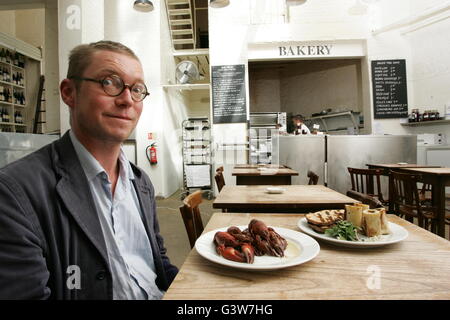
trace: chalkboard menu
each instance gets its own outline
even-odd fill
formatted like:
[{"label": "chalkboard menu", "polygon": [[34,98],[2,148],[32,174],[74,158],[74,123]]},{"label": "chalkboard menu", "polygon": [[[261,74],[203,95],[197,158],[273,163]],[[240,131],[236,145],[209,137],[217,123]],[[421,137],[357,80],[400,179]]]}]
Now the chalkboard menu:
[{"label": "chalkboard menu", "polygon": [[372,61],[372,77],[373,93],[374,115],[374,119],[393,118],[398,118],[407,117],[408,112],[406,74],[406,67],[404,58],[399,60],[380,60]]},{"label": "chalkboard menu", "polygon": [[246,102],[245,81],[245,65],[225,65],[223,66],[212,66],[212,73],[211,77],[212,81],[212,94],[213,116],[213,123],[236,123],[247,122]]}]

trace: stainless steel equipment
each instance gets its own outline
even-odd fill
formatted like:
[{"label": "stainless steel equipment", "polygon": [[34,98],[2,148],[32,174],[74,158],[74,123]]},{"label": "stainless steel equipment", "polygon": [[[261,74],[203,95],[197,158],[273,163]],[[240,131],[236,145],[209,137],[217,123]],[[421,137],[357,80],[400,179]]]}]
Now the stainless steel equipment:
[{"label": "stainless steel equipment", "polygon": [[[274,136],[273,159],[280,164],[284,164],[299,172],[299,177],[293,177],[292,184],[307,184],[308,180],[306,176],[308,169],[319,175],[319,184],[324,184],[337,191],[344,194],[352,188],[347,167],[366,168],[368,163],[396,163],[401,162],[416,163],[417,152],[416,144],[417,139],[415,135],[384,136],[378,135],[303,135],[299,136]],[[388,194],[388,181],[387,177],[382,180],[383,194]]]},{"label": "stainless steel equipment", "polygon": [[53,135],[31,134],[19,133],[21,134],[11,133],[5,133],[1,132],[0,135],[0,168],[33,152],[50,143],[59,138],[59,136]]},{"label": "stainless steel equipment", "polygon": [[325,135],[314,135],[282,136],[278,135],[273,137],[273,163],[285,165],[298,172],[300,175],[292,177],[292,184],[303,185],[308,183],[307,173],[310,169],[319,176],[318,184],[324,184],[325,164]]},{"label": "stainless steel equipment", "polygon": [[258,112],[256,113],[250,113],[249,144],[249,162],[253,164],[266,163],[272,163],[272,145],[271,138],[273,133],[280,132],[286,132],[286,112]]},{"label": "stainless steel equipment", "polygon": [[[350,177],[348,172],[347,167],[366,168],[368,163],[396,163],[401,162],[412,163],[416,163],[417,151],[416,145],[417,141],[416,135],[361,135],[357,136],[351,135],[339,136],[329,135],[327,138],[327,186],[337,191],[345,194],[351,187]],[[382,180],[382,193],[388,195],[388,181],[387,177]]]}]

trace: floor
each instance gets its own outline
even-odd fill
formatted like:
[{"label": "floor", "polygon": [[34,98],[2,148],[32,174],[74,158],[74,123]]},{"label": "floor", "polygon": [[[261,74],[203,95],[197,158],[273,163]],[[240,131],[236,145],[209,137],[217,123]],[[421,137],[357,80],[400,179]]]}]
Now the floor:
[{"label": "floor", "polygon": [[[167,198],[158,200],[156,200],[157,206],[157,211],[159,222],[161,235],[163,236],[165,246],[167,250],[167,254],[173,264],[180,268],[191,249],[179,208],[182,204],[181,195],[181,190],[180,190]],[[221,209],[212,209],[212,204],[213,200],[209,200],[203,197],[203,201],[200,205],[200,210],[204,227],[206,225],[214,212],[221,212]]]}]

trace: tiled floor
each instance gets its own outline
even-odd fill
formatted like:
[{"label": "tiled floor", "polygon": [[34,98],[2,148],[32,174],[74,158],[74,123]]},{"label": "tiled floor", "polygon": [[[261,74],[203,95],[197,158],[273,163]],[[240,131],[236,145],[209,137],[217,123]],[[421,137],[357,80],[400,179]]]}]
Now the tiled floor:
[{"label": "tiled floor", "polygon": [[[180,190],[166,199],[157,200],[157,211],[159,222],[161,235],[163,236],[168,255],[172,263],[180,268],[191,249],[179,208],[182,204],[181,195],[181,190]],[[200,205],[200,210],[202,217],[203,224],[206,226],[213,212],[220,212],[220,210],[214,209],[213,211],[212,204],[213,200],[207,200],[207,198],[203,198],[203,201]]]}]

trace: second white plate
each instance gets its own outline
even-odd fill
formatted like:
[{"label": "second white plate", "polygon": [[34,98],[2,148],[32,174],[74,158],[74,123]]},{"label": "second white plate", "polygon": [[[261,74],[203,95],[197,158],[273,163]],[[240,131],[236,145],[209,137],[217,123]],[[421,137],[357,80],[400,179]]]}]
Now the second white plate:
[{"label": "second white plate", "polygon": [[298,226],[300,230],[309,235],[315,238],[337,245],[346,247],[361,248],[368,248],[384,246],[402,241],[408,237],[408,231],[402,227],[394,223],[389,222],[389,227],[392,233],[388,235],[383,235],[376,239],[367,238],[367,241],[354,241],[340,240],[330,236],[326,234],[322,234],[315,231],[309,226],[306,218],[303,218],[298,221]]}]

